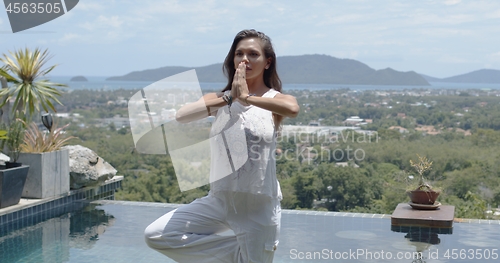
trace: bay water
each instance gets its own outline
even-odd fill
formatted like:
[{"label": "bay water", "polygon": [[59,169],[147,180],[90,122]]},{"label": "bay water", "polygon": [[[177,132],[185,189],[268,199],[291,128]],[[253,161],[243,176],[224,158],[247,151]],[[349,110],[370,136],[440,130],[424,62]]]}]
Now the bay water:
[{"label": "bay water", "polygon": [[[489,83],[458,83],[436,82],[430,82],[431,86],[416,85],[414,86],[390,85],[361,85],[339,84],[283,84],[283,90],[335,90],[344,89],[364,91],[367,90],[399,90],[422,89],[444,89],[467,90],[471,90],[475,89],[480,90],[500,90],[500,83],[491,84]],[[153,81],[109,81],[105,79],[108,77],[98,76],[94,76],[86,77],[88,81],[82,82],[71,81],[71,76],[49,76],[50,81],[68,85],[69,90],[87,89],[90,90],[104,90],[129,89],[133,90],[143,88],[155,82]],[[200,86],[202,90],[221,90],[227,83],[215,83],[201,82]]]}]

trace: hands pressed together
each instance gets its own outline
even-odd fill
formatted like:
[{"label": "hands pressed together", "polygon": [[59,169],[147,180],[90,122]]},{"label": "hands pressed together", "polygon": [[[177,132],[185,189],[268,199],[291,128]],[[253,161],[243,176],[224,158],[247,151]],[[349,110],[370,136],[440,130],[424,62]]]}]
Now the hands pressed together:
[{"label": "hands pressed together", "polygon": [[[278,93],[272,99],[268,98],[262,98],[258,100],[253,100],[251,104],[258,107],[272,112],[277,115],[294,118],[296,117],[300,109],[294,96]],[[233,101],[237,99],[241,102],[246,104],[250,104],[249,99],[250,94],[247,82],[246,75],[246,64],[243,62],[241,62],[236,69],[232,84],[231,90],[230,94],[233,99]]]},{"label": "hands pressed together", "polygon": [[249,94],[248,86],[246,80],[246,64],[242,61],[238,66],[236,70],[234,78],[232,83],[231,94],[232,98],[237,98],[241,101],[245,101],[245,100]]}]

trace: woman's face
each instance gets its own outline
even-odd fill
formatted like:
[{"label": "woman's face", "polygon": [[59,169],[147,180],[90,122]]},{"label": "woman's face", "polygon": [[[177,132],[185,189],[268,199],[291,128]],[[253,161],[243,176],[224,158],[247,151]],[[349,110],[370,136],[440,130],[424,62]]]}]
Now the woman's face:
[{"label": "woman's face", "polygon": [[261,41],[259,38],[244,38],[237,44],[235,52],[234,61],[235,68],[237,68],[241,61],[246,64],[246,79],[250,79],[259,77],[262,78],[265,69],[269,67],[271,59],[266,59]]}]

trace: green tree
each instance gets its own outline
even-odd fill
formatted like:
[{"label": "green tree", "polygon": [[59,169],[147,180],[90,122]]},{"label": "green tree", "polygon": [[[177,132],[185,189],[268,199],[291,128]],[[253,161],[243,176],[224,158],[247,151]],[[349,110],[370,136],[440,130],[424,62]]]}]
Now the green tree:
[{"label": "green tree", "polygon": [[12,112],[18,110],[27,114],[28,118],[32,118],[35,111],[40,112],[40,107],[47,112],[51,109],[52,111],[56,111],[53,102],[61,103],[58,98],[62,93],[55,87],[64,87],[67,85],[49,82],[47,79],[42,79],[57,66],[55,65],[45,68],[44,67],[49,59],[48,54],[48,50],[42,51],[37,48],[33,51],[27,48],[8,53],[10,53],[10,57],[4,54],[0,61],[5,64],[0,70],[0,75],[6,78],[7,81],[13,83],[9,87],[0,91],[0,107],[2,107],[13,98],[14,102]]},{"label": "green tree", "polygon": [[336,167],[332,164],[325,164],[328,168],[322,170],[328,172],[322,175],[318,174],[318,176],[323,178],[322,188],[323,196],[328,199],[334,201],[328,204],[328,210],[343,211],[358,207],[365,207],[369,205],[374,197],[374,191],[379,192],[377,184],[372,184],[360,168],[346,167]]},{"label": "green tree", "polygon": [[295,195],[298,201],[298,205],[302,208],[312,208],[313,202],[316,196],[315,176],[308,174],[299,174],[293,178],[292,184],[295,191]]}]

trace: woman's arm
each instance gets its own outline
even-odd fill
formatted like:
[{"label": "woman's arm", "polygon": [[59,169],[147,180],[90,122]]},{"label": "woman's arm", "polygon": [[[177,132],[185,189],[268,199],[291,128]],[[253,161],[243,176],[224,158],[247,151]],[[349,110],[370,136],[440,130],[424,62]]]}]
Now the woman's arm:
[{"label": "woman's arm", "polygon": [[187,104],[183,106],[177,111],[176,116],[176,121],[183,123],[187,123],[207,117],[212,115],[211,114],[227,104],[222,97],[218,97],[216,93],[208,93],[201,98],[196,102]]},{"label": "woman's arm", "polygon": [[273,98],[269,98],[252,96],[248,96],[248,92],[247,94],[242,94],[239,99],[249,104],[271,111],[276,114],[286,117],[295,118],[298,114],[300,109],[295,97],[279,93]]},{"label": "woman's arm", "polygon": [[235,90],[239,100],[248,104],[250,104],[270,111],[281,116],[286,117],[295,118],[298,114],[300,109],[295,97],[289,95],[285,95],[280,93],[276,94],[274,98],[257,97],[253,96],[249,96],[249,92],[248,85],[246,79],[245,63],[240,63],[237,68],[235,74],[232,85],[232,90]]}]

